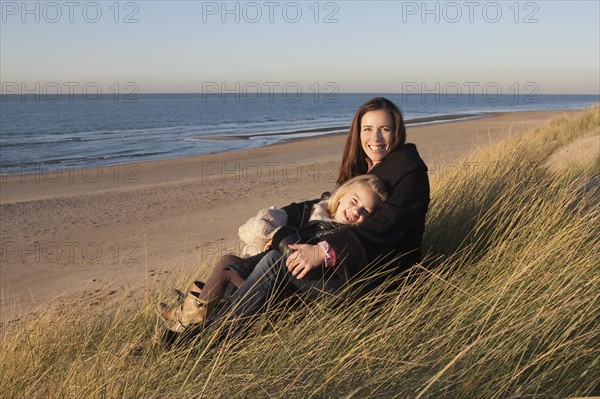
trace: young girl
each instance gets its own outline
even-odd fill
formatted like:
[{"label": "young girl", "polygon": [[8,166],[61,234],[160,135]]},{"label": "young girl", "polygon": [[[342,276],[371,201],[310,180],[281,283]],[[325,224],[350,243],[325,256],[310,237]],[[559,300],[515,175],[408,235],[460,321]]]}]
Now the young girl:
[{"label": "young girl", "polygon": [[[320,240],[321,236],[347,224],[358,225],[376,211],[387,198],[387,194],[382,182],[375,175],[361,175],[349,180],[335,190],[330,196],[319,201],[309,201],[302,203],[293,203],[283,208],[288,216],[288,222],[274,234],[270,247],[271,251],[261,253],[245,260],[231,255],[223,257],[215,266],[205,285],[195,281],[181,305],[169,306],[161,302],[157,308],[158,314],[168,323],[167,328],[174,332],[183,332],[186,328],[203,323],[224,294],[226,287],[230,283],[236,286],[239,292],[244,291],[245,281],[251,275],[255,276],[259,273],[255,268],[260,264],[271,266],[276,258],[284,261],[292,258],[295,245],[302,243],[317,243],[326,254],[331,252],[326,243]],[[303,269],[301,265],[296,265],[289,271],[296,279],[310,281],[307,277],[310,271]],[[260,305],[254,303],[253,308]]]}]

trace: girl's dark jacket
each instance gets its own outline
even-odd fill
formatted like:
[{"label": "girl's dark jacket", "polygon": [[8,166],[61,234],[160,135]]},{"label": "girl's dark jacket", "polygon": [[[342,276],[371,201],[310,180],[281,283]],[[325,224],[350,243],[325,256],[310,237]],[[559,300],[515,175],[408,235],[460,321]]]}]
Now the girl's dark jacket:
[{"label": "girl's dark jacket", "polygon": [[[381,162],[369,171],[383,181],[388,192],[388,200],[359,226],[340,225],[335,229],[322,235],[320,239],[326,241],[336,252],[336,272],[345,281],[362,276],[366,273],[388,270],[395,274],[407,269],[421,259],[421,248],[426,216],[430,200],[430,193],[427,169],[414,144],[404,144],[391,153]],[[298,214],[298,204],[292,204],[283,208],[288,213],[288,222],[297,220],[304,215]]]},{"label": "girl's dark jacket", "polygon": [[[325,193],[320,200],[307,201],[302,203],[293,203],[283,208],[288,214],[288,220],[286,225],[277,230],[272,240],[271,249],[277,250],[286,256],[290,250],[286,247],[290,244],[303,243],[317,244],[325,234],[339,229],[343,225],[335,222],[317,220],[309,221],[313,205],[326,198],[330,193]],[[242,259],[227,267],[233,270],[244,279],[248,277],[260,260],[266,255],[268,251],[266,251],[245,259]]]}]

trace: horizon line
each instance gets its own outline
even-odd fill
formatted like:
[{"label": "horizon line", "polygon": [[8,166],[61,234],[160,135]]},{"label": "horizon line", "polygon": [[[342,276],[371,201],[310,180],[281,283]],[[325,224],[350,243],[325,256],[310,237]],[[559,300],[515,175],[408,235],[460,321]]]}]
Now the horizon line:
[{"label": "horizon line", "polygon": [[[181,94],[200,95],[204,95],[208,96],[213,95],[238,95],[263,94],[263,92],[211,92],[207,93],[201,92],[184,92],[175,91],[171,92],[146,92],[124,93],[117,93],[122,96],[131,95],[135,95],[139,94],[148,95]],[[342,94],[346,95],[351,94],[396,95],[447,95],[464,94],[457,92],[411,92],[407,93],[401,92],[337,92],[335,93],[322,93],[322,95],[328,94],[333,95]],[[31,92],[23,93],[4,93],[0,92],[0,96],[55,96],[56,93]],[[577,95],[600,96],[600,92],[596,93],[583,93],[554,92],[550,93],[541,93],[529,94],[533,96],[540,95]],[[84,96],[84,94],[74,93],[65,93],[66,96]],[[108,92],[99,94],[103,96],[111,96],[116,93]],[[465,93],[469,95],[484,95],[480,93]],[[283,95],[283,93],[266,93],[272,95]],[[506,93],[506,95],[512,95],[515,93]],[[525,95],[526,93],[521,94]]]}]

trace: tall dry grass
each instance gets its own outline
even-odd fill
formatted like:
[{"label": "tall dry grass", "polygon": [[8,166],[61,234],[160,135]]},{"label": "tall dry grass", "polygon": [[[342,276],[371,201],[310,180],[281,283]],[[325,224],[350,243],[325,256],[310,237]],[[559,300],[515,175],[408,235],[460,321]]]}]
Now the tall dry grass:
[{"label": "tall dry grass", "polygon": [[151,343],[156,318],[152,308],[162,294],[157,286],[142,302],[124,298],[115,306],[104,302],[95,307],[75,302],[67,306],[45,309],[36,317],[5,328],[0,343],[0,397],[5,398],[160,398],[203,397],[392,398],[555,398],[581,396],[597,393],[600,380],[599,249],[600,160],[551,173],[544,163],[556,149],[582,136],[600,133],[600,106],[572,118],[559,117],[544,127],[494,145],[457,164],[455,171],[434,181],[425,245],[430,254],[393,293],[377,292],[358,300],[328,299],[273,317],[264,317],[244,339],[237,337],[211,345],[214,334],[200,335],[195,345],[165,352]]}]

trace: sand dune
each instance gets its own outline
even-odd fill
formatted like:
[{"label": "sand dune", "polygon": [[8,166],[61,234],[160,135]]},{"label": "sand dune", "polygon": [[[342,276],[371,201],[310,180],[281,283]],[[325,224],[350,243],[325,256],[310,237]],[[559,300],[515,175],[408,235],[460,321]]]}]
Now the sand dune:
[{"label": "sand dune", "polygon": [[594,135],[580,138],[554,152],[548,160],[546,164],[551,171],[560,171],[570,167],[577,166],[586,167],[592,165],[600,155],[600,135]]}]

